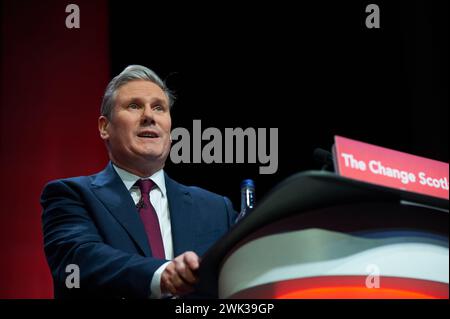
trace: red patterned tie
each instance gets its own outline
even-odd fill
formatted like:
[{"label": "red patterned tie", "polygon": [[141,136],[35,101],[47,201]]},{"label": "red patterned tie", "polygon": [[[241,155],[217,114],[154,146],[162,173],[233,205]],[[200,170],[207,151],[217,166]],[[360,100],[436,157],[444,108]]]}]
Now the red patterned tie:
[{"label": "red patterned tie", "polygon": [[142,222],[143,222],[152,252],[153,257],[161,259],[165,259],[165,255],[160,226],[156,212],[153,206],[150,201],[149,195],[150,191],[155,185],[153,181],[149,179],[141,180],[136,181],[136,184],[139,188],[141,192],[141,198],[137,206],[139,211]]}]

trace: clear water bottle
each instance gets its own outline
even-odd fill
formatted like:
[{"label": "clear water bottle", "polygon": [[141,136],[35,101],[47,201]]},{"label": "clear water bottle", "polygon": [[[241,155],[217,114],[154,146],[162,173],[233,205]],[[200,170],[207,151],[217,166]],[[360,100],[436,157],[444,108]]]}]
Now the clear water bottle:
[{"label": "clear water bottle", "polygon": [[237,222],[244,218],[245,216],[249,215],[254,208],[255,202],[255,185],[252,179],[246,179],[241,182],[241,209],[236,221]]}]

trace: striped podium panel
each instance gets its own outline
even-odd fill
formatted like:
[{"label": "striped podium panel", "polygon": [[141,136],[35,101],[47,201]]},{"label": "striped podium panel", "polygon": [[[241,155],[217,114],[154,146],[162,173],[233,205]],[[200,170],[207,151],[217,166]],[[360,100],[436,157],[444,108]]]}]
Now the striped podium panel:
[{"label": "striped podium panel", "polygon": [[448,225],[448,201],[355,181],[324,172],[308,172],[295,175],[274,188],[258,205],[253,213],[239,223],[205,254],[200,271],[201,281],[208,283],[200,288],[206,295],[222,298],[262,298],[305,299],[309,298],[326,299],[358,298],[383,299],[448,298],[449,280]]}]

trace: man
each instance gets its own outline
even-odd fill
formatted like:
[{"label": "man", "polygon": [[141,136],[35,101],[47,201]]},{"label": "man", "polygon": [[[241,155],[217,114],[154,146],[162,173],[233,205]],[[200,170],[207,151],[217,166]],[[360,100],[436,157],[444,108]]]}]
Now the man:
[{"label": "man", "polygon": [[[134,65],[128,67],[108,84],[103,101],[98,122],[100,136],[106,143],[110,161],[106,168],[98,174],[53,181],[46,185],[41,198],[45,251],[54,281],[55,297],[104,297],[159,298],[167,296],[182,296],[192,292],[199,279],[196,272],[199,266],[201,255],[231,227],[236,215],[230,201],[226,198],[199,188],[181,185],[167,176],[163,169],[171,144],[171,123],[170,108],[173,103],[173,96],[161,79],[152,71],[142,66]],[[74,269],[74,264],[79,270],[79,288],[71,287],[68,269]]]}]

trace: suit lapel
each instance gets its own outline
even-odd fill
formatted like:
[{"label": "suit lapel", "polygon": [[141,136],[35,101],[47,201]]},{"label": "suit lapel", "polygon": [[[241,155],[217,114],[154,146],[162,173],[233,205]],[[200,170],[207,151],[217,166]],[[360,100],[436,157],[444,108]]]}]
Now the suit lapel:
[{"label": "suit lapel", "polygon": [[105,169],[97,175],[92,184],[92,190],[103,204],[124,228],[141,249],[145,256],[151,256],[151,252],[145,230],[139,216],[136,208],[129,192],[116,172],[110,162]]},{"label": "suit lapel", "polygon": [[195,214],[191,195],[186,187],[172,180],[165,174],[166,189],[168,198],[172,232],[172,236],[174,252],[175,257],[188,250],[193,250],[195,239],[194,222]]}]

